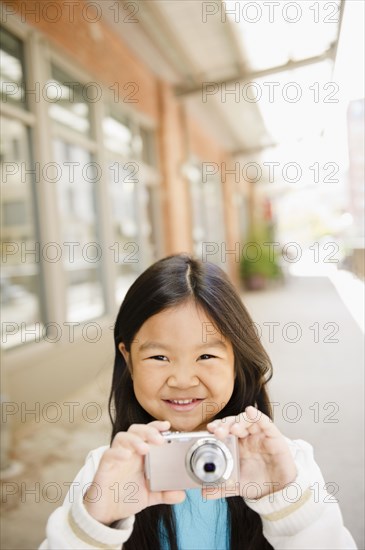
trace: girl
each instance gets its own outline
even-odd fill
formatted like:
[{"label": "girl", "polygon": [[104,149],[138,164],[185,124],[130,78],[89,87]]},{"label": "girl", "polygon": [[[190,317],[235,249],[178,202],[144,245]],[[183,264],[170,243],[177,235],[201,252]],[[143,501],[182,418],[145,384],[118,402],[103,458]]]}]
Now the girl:
[{"label": "girl", "polygon": [[[252,321],[239,296],[223,271],[216,265],[199,261],[185,254],[168,256],[155,263],[139,276],[126,294],[115,324],[115,361],[109,407],[113,427],[110,445],[92,451],[71,487],[63,505],[54,511],[47,523],[47,538],[39,549],[73,549],[194,550],[334,549],[355,549],[356,545],[343,523],[338,504],[330,499],[324,488],[324,480],[313,458],[312,447],[302,440],[291,441],[283,436],[272,421],[266,385],[272,374],[270,360],[252,326]],[[238,439],[240,462],[240,481],[233,487],[225,486],[177,491],[149,492],[144,475],[144,458],[151,445],[167,444],[161,433],[166,430],[187,431],[207,430],[220,440],[233,433]],[[321,488],[320,495],[310,488],[314,485]]]}]

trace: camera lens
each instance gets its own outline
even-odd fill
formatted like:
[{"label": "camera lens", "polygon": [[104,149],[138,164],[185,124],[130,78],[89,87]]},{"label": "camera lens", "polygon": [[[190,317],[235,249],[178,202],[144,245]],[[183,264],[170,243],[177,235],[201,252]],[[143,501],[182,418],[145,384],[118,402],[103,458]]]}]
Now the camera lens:
[{"label": "camera lens", "polygon": [[231,452],[228,446],[224,442],[217,440],[214,436],[208,435],[196,439],[187,451],[185,458],[186,471],[193,480],[199,484],[220,483],[226,481],[231,476],[234,465],[234,460]]},{"label": "camera lens", "polygon": [[221,447],[211,440],[210,442],[205,441],[196,448],[191,455],[190,460],[190,472],[196,480],[197,479],[203,483],[215,483],[222,479],[223,476],[227,469],[227,458]]}]

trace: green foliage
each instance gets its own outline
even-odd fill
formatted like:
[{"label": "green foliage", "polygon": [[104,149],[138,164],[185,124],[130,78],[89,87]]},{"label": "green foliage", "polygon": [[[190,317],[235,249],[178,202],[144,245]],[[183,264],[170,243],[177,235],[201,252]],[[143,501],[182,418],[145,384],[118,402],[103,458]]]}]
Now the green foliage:
[{"label": "green foliage", "polygon": [[281,269],[279,265],[277,247],[270,246],[270,244],[273,240],[271,237],[269,228],[259,228],[261,229],[251,233],[250,237],[245,244],[244,248],[244,252],[241,257],[240,268],[240,273],[243,280],[247,280],[251,277],[260,276],[266,279],[275,279],[279,277],[281,273]]}]

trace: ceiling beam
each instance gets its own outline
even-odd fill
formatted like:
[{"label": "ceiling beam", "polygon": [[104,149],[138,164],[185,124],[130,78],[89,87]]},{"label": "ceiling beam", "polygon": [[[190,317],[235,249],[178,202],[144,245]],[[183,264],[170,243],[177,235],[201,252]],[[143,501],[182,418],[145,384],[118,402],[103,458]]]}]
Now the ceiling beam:
[{"label": "ceiling beam", "polygon": [[333,59],[337,48],[337,41],[335,41],[326,51],[319,55],[296,61],[289,60],[286,64],[257,71],[252,71],[248,73],[238,73],[230,78],[228,79],[201,82],[198,86],[182,87],[184,86],[175,86],[175,92],[176,96],[180,97],[200,93],[203,91],[205,86],[213,83],[219,86],[221,86],[237,82],[250,81],[278,73],[298,69],[306,66],[324,61],[328,59]]}]

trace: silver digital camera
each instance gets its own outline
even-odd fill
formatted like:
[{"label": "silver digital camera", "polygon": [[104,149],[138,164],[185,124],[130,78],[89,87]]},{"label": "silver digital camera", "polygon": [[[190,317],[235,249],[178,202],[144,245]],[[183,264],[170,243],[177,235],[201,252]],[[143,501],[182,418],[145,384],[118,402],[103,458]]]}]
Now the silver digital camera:
[{"label": "silver digital camera", "polygon": [[168,431],[160,434],[166,439],[166,443],[160,446],[150,445],[150,451],[145,457],[145,475],[149,489],[153,491],[180,490],[201,487],[208,484],[236,483],[239,479],[239,457],[237,437],[231,434],[226,437],[224,441],[218,440],[214,435],[207,431],[193,432],[172,432]]}]

